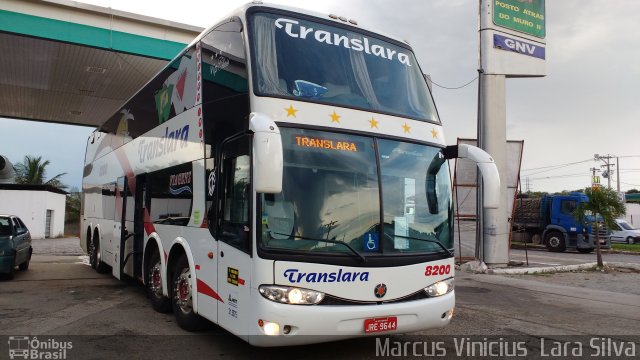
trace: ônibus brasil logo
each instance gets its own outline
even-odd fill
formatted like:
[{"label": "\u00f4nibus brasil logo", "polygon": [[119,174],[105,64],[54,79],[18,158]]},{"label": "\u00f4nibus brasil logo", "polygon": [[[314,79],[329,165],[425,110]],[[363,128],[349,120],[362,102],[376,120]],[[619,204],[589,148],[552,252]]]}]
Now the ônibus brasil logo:
[{"label": "\u00f4nibus brasil logo", "polygon": [[9,359],[67,359],[68,351],[74,347],[71,341],[58,341],[54,339],[39,340],[37,337],[21,336],[10,336],[8,341],[9,355]]}]

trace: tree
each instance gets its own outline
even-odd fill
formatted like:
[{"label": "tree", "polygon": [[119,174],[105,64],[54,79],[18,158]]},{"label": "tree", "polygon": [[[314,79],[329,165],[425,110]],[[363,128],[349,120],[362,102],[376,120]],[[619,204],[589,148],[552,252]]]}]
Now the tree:
[{"label": "tree", "polygon": [[22,163],[19,163],[14,166],[16,183],[21,184],[44,185],[50,185],[62,189],[66,189],[68,185],[64,185],[59,179],[67,173],[61,173],[45,181],[46,177],[46,168],[51,163],[47,160],[43,161],[41,156],[38,157],[26,155]]},{"label": "tree", "polygon": [[612,229],[616,227],[615,219],[625,214],[626,210],[624,204],[618,200],[617,194],[614,190],[607,188],[586,188],[584,191],[588,198],[587,202],[579,203],[577,208],[574,212],[574,216],[583,224],[588,215],[593,222],[593,228],[592,233],[595,233],[596,241],[597,267],[603,267],[599,234],[601,220],[607,228]]}]

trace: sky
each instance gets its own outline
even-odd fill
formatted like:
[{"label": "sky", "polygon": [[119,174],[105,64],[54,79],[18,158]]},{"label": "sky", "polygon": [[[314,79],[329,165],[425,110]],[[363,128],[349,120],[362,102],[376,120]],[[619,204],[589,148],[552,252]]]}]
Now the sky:
[{"label": "sky", "polygon": [[[507,139],[524,141],[521,178],[523,190],[554,192],[581,189],[590,185],[592,168],[602,166],[604,161],[594,161],[594,154],[615,156],[611,163],[620,163],[620,190],[640,189],[640,36],[637,28],[640,0],[546,0],[546,77],[506,79]],[[360,24],[408,41],[413,48],[423,71],[442,87],[434,86],[433,93],[448,144],[455,144],[458,138],[475,138],[477,129],[477,87],[478,51],[478,0],[342,0],[306,1],[273,0],[272,2],[296,6],[324,13],[333,13],[357,20]],[[41,156],[50,161],[48,177],[65,172],[62,181],[72,187],[81,187],[85,140],[93,128],[0,119],[0,152],[15,163],[21,161],[25,155]],[[198,26],[207,27],[232,10],[247,1],[229,0],[222,2],[182,0],[179,6],[160,6],[158,1],[140,0],[83,0],[88,3]],[[614,170],[612,174],[612,187],[616,188],[618,178]]]}]

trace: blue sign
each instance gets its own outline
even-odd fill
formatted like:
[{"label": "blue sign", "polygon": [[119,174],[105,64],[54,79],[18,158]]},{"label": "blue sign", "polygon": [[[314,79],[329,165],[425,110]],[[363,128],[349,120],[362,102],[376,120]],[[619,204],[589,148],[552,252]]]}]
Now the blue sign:
[{"label": "blue sign", "polygon": [[545,47],[540,45],[500,35],[494,34],[493,37],[494,47],[500,49],[514,52],[533,57],[541,59],[545,59]]},{"label": "blue sign", "polygon": [[366,252],[377,252],[379,249],[379,240],[378,233],[371,232],[369,233],[364,234],[363,245],[363,250]]}]

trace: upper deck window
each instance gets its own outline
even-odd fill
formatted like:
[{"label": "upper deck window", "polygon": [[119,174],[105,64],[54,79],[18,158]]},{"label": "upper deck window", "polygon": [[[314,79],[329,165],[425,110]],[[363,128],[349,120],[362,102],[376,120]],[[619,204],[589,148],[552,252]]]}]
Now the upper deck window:
[{"label": "upper deck window", "polygon": [[301,19],[289,15],[256,13],[250,19],[250,29],[255,75],[254,90],[257,95],[283,97],[379,112],[426,121],[439,122],[432,99],[416,59],[410,49],[370,34],[362,34],[349,29]]}]

